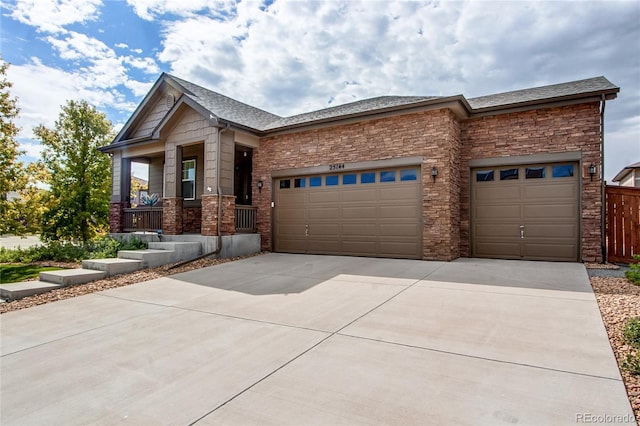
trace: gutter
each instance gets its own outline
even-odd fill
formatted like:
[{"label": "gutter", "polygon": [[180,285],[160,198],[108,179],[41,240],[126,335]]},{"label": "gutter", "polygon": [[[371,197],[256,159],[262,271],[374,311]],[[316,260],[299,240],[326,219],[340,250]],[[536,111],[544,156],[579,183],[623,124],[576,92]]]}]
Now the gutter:
[{"label": "gutter", "polygon": [[604,129],[605,131],[604,122],[604,116],[606,101],[605,94],[601,94],[601,99],[600,118],[601,132],[601,180],[601,243],[602,263],[606,263],[607,259],[606,229],[606,183],[604,179]]}]

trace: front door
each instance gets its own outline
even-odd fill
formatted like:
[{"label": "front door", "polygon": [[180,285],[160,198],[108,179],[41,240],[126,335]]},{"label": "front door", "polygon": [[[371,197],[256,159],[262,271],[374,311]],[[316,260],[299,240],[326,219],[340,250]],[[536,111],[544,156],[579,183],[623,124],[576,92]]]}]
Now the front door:
[{"label": "front door", "polygon": [[252,167],[252,149],[247,147],[236,147],[235,154],[234,179],[234,192],[236,205],[251,205],[252,203],[251,183]]}]

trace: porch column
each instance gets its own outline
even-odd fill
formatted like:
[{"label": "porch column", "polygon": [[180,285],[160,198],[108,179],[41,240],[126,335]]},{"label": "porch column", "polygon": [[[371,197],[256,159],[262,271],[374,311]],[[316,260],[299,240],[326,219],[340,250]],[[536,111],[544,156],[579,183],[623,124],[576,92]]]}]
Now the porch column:
[{"label": "porch column", "polygon": [[131,175],[130,177],[131,161],[127,158],[123,158],[121,152],[114,152],[112,156],[112,187],[109,212],[110,233],[119,233],[123,232],[124,226],[124,209],[130,207],[130,196],[129,198]]},{"label": "porch column", "polygon": [[181,196],[182,168],[182,147],[174,145],[176,143],[167,143],[165,151],[165,194],[162,207],[163,209],[162,232],[167,235],[178,235],[182,234],[182,216],[183,200]]},{"label": "porch column", "polygon": [[[218,209],[219,195],[202,195],[202,224],[201,235],[213,236],[217,235],[218,229]],[[220,229],[221,235],[235,235],[235,196],[229,195],[224,195],[221,197],[222,203],[222,208],[221,227]]]}]

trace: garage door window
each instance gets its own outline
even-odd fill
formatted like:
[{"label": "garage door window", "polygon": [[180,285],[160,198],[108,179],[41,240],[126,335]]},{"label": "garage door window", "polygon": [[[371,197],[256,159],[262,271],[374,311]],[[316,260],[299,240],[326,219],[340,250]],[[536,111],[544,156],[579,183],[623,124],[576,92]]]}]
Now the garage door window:
[{"label": "garage door window", "polygon": [[574,176],[574,166],[570,164],[566,165],[556,165],[552,166],[552,174],[553,178],[572,177]]},{"label": "garage door window", "polygon": [[417,179],[417,170],[415,169],[410,169],[408,170],[401,170],[400,173],[400,180],[403,181],[416,181]]},{"label": "garage door window", "polygon": [[317,187],[321,186],[322,181],[321,177],[315,176],[310,178],[310,187]]},{"label": "garage door window", "polygon": [[520,171],[516,168],[512,168],[514,169],[510,169],[500,170],[500,180],[517,180],[519,175],[518,172]]},{"label": "garage door window", "polygon": [[291,184],[290,179],[283,179],[285,180],[280,180],[279,185],[280,189],[287,189],[291,187]]},{"label": "garage door window", "polygon": [[357,183],[357,175],[355,174],[345,174],[347,175],[343,175],[343,185],[352,185]]},{"label": "garage door window", "polygon": [[494,179],[494,171],[492,170],[485,170],[481,171],[477,171],[476,174],[476,181],[479,182],[484,182],[493,181]]},{"label": "garage door window", "polygon": [[376,182],[376,174],[374,173],[362,173],[361,176],[361,184],[365,184],[374,183]]},{"label": "garage door window", "polygon": [[332,175],[330,176],[326,176],[325,181],[325,185],[328,186],[334,186],[339,184],[339,177],[336,175]]},{"label": "garage door window", "polygon": [[295,179],[294,180],[294,187],[297,188],[304,188],[306,185],[306,178],[297,178]]},{"label": "garage door window", "polygon": [[532,168],[527,167],[525,173],[525,178],[528,179],[532,179],[545,178],[545,167],[530,167]]},{"label": "garage door window", "polygon": [[395,171],[384,171],[380,172],[380,181],[383,182],[395,182],[396,178],[396,174]]}]

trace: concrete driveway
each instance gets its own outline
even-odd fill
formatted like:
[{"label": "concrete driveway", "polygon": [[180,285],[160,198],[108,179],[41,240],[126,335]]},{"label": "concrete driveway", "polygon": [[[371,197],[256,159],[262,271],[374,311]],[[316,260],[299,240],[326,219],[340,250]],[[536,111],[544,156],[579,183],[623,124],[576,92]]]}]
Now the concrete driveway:
[{"label": "concrete driveway", "polygon": [[452,263],[346,257],[269,254],[1,315],[1,424],[57,424],[208,425],[293,424],[575,424],[604,420],[620,423],[636,423],[584,268],[581,264],[462,259]]}]

